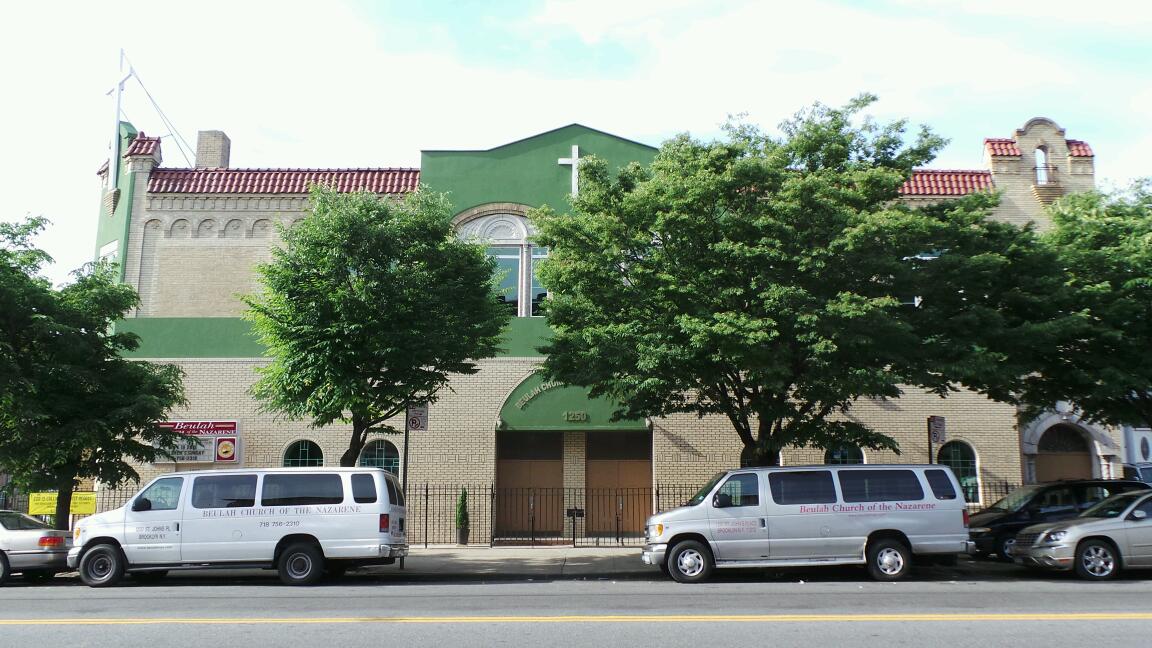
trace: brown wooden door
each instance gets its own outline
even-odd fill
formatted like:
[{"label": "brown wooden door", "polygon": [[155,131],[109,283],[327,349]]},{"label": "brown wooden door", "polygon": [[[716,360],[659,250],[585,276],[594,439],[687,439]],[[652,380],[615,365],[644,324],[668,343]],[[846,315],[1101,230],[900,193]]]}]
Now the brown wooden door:
[{"label": "brown wooden door", "polygon": [[1093,477],[1091,454],[1086,452],[1080,453],[1063,452],[1065,453],[1041,453],[1036,455],[1035,465],[1037,482],[1044,482],[1068,479],[1089,479]]},{"label": "brown wooden door", "polygon": [[652,512],[652,468],[650,459],[631,460],[625,459],[589,459],[586,463],[586,528],[589,535],[635,535],[643,533],[643,525]]},{"label": "brown wooden door", "polygon": [[563,460],[498,460],[497,465],[496,516],[495,532],[497,537],[518,537],[562,535],[564,527],[563,474]]}]

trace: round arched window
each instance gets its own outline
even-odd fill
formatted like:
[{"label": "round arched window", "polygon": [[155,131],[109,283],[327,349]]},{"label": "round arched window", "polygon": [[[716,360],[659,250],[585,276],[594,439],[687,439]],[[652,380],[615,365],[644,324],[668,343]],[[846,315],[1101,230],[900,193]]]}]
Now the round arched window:
[{"label": "round arched window", "polygon": [[862,450],[856,446],[840,446],[840,447],[829,449],[826,452],[824,459],[824,464],[865,464]]},{"label": "round arched window", "polygon": [[286,467],[314,467],[323,465],[323,454],[319,446],[314,442],[307,440],[302,440],[292,443],[285,452],[283,464]]},{"label": "round arched window", "polygon": [[970,503],[979,502],[979,480],[975,453],[971,446],[961,441],[951,441],[944,444],[940,449],[937,456],[938,463],[949,467],[957,477],[966,501]]},{"label": "round arched window", "polygon": [[383,440],[375,440],[365,446],[360,455],[359,466],[364,467],[377,467],[382,468],[396,475],[399,474],[400,457],[397,449],[391,442]]}]

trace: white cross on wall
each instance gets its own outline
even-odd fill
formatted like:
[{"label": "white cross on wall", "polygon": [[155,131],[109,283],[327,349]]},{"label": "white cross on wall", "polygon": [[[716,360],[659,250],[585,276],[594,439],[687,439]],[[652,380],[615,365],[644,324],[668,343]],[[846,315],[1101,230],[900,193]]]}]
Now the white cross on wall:
[{"label": "white cross on wall", "polygon": [[579,181],[579,169],[580,157],[578,145],[572,145],[571,150],[571,157],[558,159],[558,165],[571,165],[571,194],[574,196],[578,195]]}]

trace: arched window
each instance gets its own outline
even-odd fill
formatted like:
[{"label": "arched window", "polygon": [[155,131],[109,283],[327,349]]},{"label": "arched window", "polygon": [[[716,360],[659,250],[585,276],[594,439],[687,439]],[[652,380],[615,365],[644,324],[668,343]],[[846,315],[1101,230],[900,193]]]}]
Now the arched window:
[{"label": "arched window", "polygon": [[488,255],[496,261],[500,294],[498,298],[514,316],[525,317],[542,315],[541,306],[548,293],[539,281],[538,267],[548,256],[548,249],[535,245],[531,242],[536,230],[523,214],[494,210],[468,219],[457,228],[457,236],[462,240],[486,244]]},{"label": "arched window", "polygon": [[323,465],[323,454],[320,448],[316,443],[306,440],[300,440],[290,445],[285,452],[283,464],[286,467],[314,467]]},{"label": "arched window", "polygon": [[842,446],[833,448],[827,450],[824,459],[824,464],[861,464],[865,463],[862,450],[856,446]]},{"label": "arched window", "polygon": [[940,449],[937,456],[938,463],[950,467],[958,480],[967,502],[971,503],[980,502],[978,473],[975,453],[971,446],[961,441],[951,441],[944,444]]},{"label": "arched window", "polygon": [[359,465],[363,467],[377,467],[382,468],[396,475],[399,474],[400,457],[397,449],[391,442],[383,440],[375,440],[365,446],[360,455]]},{"label": "arched window", "polygon": [[1046,149],[1039,147],[1035,150],[1036,174],[1036,185],[1044,185],[1050,182],[1050,167],[1048,163]]}]

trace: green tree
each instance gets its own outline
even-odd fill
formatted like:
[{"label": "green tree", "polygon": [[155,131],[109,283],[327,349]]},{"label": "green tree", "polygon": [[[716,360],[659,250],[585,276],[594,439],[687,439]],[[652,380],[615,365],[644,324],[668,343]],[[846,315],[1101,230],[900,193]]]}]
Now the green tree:
[{"label": "green tree", "polygon": [[1087,419],[1108,424],[1152,425],[1152,362],[1148,356],[1152,345],[1152,179],[1136,182],[1129,190],[1115,193],[1089,192],[1067,196],[1049,208],[1054,226],[1044,238],[1057,252],[1067,273],[1067,308],[1081,313],[1081,326],[1054,347],[1043,370],[1028,379],[1022,395],[1031,412],[1049,408],[1058,400],[1072,401]]},{"label": "green tree", "polygon": [[281,230],[285,246],[274,250],[272,262],[259,266],[264,292],[246,299],[249,317],[272,359],[251,391],[270,410],[298,418],[308,417],[317,428],[335,422],[352,423],[351,435],[340,465],[354,466],[370,433],[396,431],[385,423],[412,403],[433,402],[451,373],[472,374],[478,370],[473,360],[495,356],[509,314],[499,306],[493,276],[495,266],[482,247],[458,240],[452,231],[450,206],[444,196],[426,191],[413,192],[399,202],[364,193],[342,194],[318,187],[311,193],[312,214],[294,227]]},{"label": "green tree", "polygon": [[139,302],[134,289],[118,282],[114,267],[105,263],[89,264],[74,274],[72,282],[57,290],[37,274],[50,257],[31,246],[31,238],[44,227],[44,219],[34,218],[19,224],[0,225],[0,369],[0,469],[12,474],[14,483],[25,489],[53,489],[58,492],[56,526],[66,528],[72,493],[81,479],[96,479],[111,487],[140,478],[132,465],[165,457],[182,436],[157,426],[171,408],[184,403],[181,371],[177,367],[127,360],[120,355],[139,346],[136,335],[115,332],[113,323]]},{"label": "green tree", "polygon": [[[943,142],[924,127],[906,144],[904,122],[879,124],[859,114],[875,98],[864,95],[840,109],[817,105],[782,125],[783,137],[773,138],[748,125],[730,125],[725,141],[703,143],[683,135],[666,142],[649,168],[632,165],[612,179],[601,161],[582,163],[581,191],[570,216],[543,209],[532,214],[542,243],[552,249],[540,275],[553,295],[546,312],[555,335],[546,346],[545,370],[552,379],[586,386],[623,404],[617,416],[657,416],[680,412],[727,417],[743,445],[742,462],[751,465],[775,464],[780,450],[788,446],[898,448],[894,439],[844,416],[859,398],[898,398],[902,385],[915,385],[943,395],[964,385],[1009,400],[1031,358],[1010,353],[1012,345],[1041,330],[1028,310],[1053,283],[1057,268],[1031,232],[987,220],[997,197],[982,193],[932,207],[914,208],[898,201],[900,187],[915,167],[928,161]],[[1016,271],[1033,271],[1024,285]]]}]

